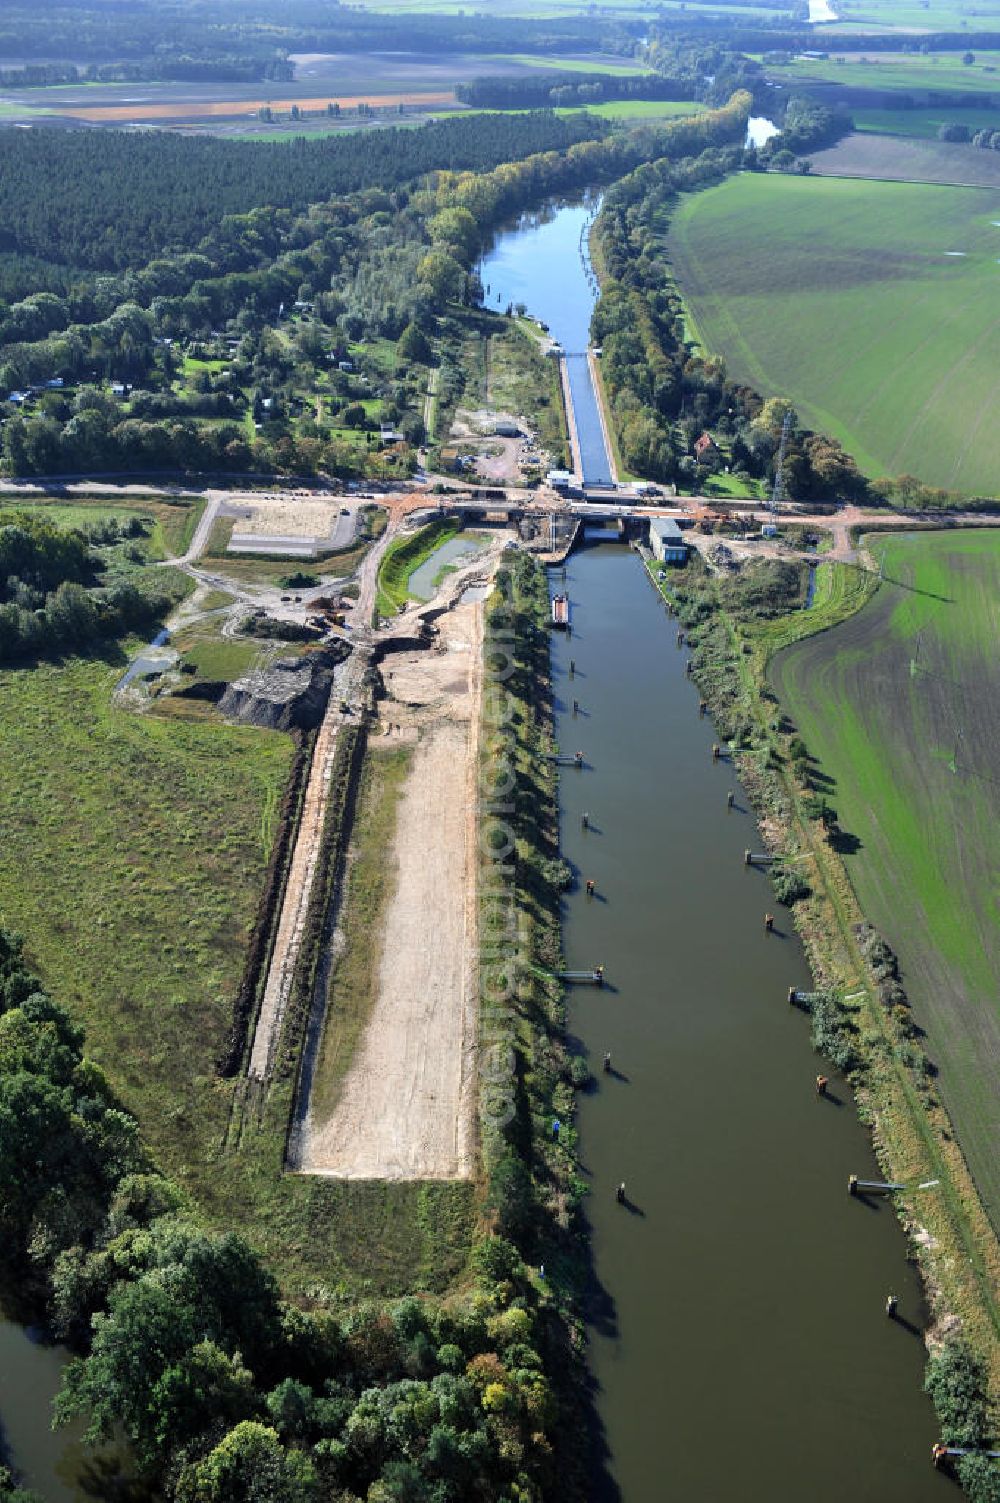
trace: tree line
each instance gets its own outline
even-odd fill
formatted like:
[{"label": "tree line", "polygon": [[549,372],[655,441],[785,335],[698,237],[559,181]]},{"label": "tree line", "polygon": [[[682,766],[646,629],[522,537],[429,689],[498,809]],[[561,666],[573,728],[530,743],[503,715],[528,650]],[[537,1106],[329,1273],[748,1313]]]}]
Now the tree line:
[{"label": "tree line", "polygon": [[582,105],[607,100],[690,100],[697,97],[698,80],[694,78],[670,77],[655,72],[629,76],[621,76],[598,72],[547,71],[539,69],[526,76],[484,75],[459,83],[455,91],[458,98],[471,106],[480,108],[513,109]]}]

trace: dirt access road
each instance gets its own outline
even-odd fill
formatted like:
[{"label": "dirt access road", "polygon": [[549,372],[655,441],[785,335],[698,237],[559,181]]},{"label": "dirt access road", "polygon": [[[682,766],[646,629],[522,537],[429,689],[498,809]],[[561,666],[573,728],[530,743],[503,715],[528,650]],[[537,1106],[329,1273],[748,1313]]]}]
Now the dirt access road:
[{"label": "dirt access road", "polygon": [[[458,604],[438,621],[440,634],[433,648],[396,654],[385,661],[384,678],[390,696],[382,702],[376,733],[414,743],[414,755],[400,802],[389,862],[396,875],[383,924],[375,1005],[329,1116],[319,1121],[311,1108],[303,1125],[296,1165],[302,1172],[346,1178],[435,1179],[470,1177],[475,1163],[476,1039],[476,773],[482,672],[483,604]],[[336,1008],[336,978],[327,1005]]]}]

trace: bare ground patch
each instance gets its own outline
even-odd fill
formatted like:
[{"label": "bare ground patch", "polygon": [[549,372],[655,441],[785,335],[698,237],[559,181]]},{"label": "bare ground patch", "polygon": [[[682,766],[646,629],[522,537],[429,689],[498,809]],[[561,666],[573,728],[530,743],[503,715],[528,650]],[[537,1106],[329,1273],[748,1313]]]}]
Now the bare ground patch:
[{"label": "bare ground patch", "polygon": [[[475,801],[474,772],[483,606],[470,604],[456,608],[440,620],[440,637],[433,649],[395,655],[387,659],[383,672],[389,695],[380,708],[382,734],[414,745],[409,770],[402,792],[387,862],[395,873],[377,953],[378,984],[368,1026],[339,1089],[315,1091],[303,1129],[297,1166],[302,1172],[349,1178],[406,1179],[462,1178],[472,1175],[475,1155]],[[328,1002],[328,1016],[336,1016],[336,977]]]}]

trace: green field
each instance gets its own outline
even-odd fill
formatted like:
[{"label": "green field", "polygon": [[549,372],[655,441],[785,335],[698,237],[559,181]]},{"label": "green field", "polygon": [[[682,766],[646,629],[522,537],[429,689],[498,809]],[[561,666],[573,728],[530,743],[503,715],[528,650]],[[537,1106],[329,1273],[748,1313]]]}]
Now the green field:
[{"label": "green field", "polygon": [[1000,194],[981,189],[746,174],[684,200],[675,213],[667,244],[695,336],[707,350],[725,356],[731,375],[769,395],[788,396],[807,425],[837,437],[870,475],[911,473],[932,484],[976,494],[1000,493],[1000,429],[992,420],[1000,277]]},{"label": "green field", "polygon": [[841,0],[833,5],[838,17],[838,22],[816,28],[832,41],[835,31],[859,29],[870,27],[918,31],[996,31],[1000,22],[1000,0],[976,0],[973,5],[964,0]]},{"label": "green field", "polygon": [[989,92],[1000,93],[1000,52],[974,52],[975,62],[968,66],[961,64],[961,52],[901,54],[897,52],[873,53],[832,54],[824,59],[797,58],[786,64],[767,65],[768,76],[786,83],[823,81],[849,85],[854,88],[893,89],[910,91]]},{"label": "green field", "polygon": [[874,598],[853,618],[778,655],[771,669],[772,684],[815,761],[848,839],[845,860],[864,912],[899,954],[902,978],[918,1021],[927,1030],[927,1053],[940,1069],[939,1085],[994,1224],[1000,1226],[1000,1158],[996,1151],[1000,1112],[995,1083],[1000,1044],[1000,946],[997,942],[1000,850],[1000,675],[995,652],[1000,580],[1000,533],[962,531],[872,539],[873,551],[884,560],[885,581]]},{"label": "green field", "polygon": [[936,106],[928,109],[905,109],[899,110],[859,108],[850,111],[856,128],[860,131],[922,139],[936,139],[940,128],[944,124],[957,123],[967,126],[972,133],[980,129],[1000,130],[1000,111],[988,108],[959,109]]}]

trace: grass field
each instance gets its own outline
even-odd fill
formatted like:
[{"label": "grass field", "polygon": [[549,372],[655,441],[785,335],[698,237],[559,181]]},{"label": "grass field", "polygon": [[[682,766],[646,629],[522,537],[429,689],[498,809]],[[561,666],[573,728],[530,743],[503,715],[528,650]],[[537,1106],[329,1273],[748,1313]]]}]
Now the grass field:
[{"label": "grass field", "polygon": [[855,132],[845,137],[833,146],[810,155],[813,176],[860,178],[881,181],[984,188],[1000,195],[1000,153],[977,148],[970,144],[952,143],[896,135]]},{"label": "grass field", "polygon": [[795,58],[787,64],[767,65],[767,75],[785,83],[826,81],[862,88],[914,91],[985,92],[1000,93],[1000,52],[974,51],[975,62],[968,66],[961,63],[961,52],[903,54],[896,52],[831,53],[826,59]]},{"label": "grass field", "polygon": [[972,132],[982,129],[1000,129],[1000,111],[989,108],[958,109],[937,106],[927,109],[904,109],[900,110],[857,108],[851,111],[856,129],[860,131],[922,139],[936,139],[940,127],[947,123],[964,124]]},{"label": "grass field", "polygon": [[820,772],[830,779],[829,797],[857,849],[844,856],[862,908],[899,954],[903,981],[918,1020],[927,1031],[927,1051],[940,1070],[940,1089],[995,1226],[1000,1226],[1000,1160],[996,1148],[1000,1117],[995,1075],[1000,1052],[1000,947],[997,942],[997,869],[1000,856],[1000,680],[995,654],[997,601],[1000,597],[1000,534],[972,531],[873,539],[873,551],[884,559],[885,584],[861,612],[831,631],[797,645],[773,660],[772,679],[782,705],[796,723]]},{"label": "grass field", "polygon": [[921,31],[997,30],[1000,25],[1000,0],[976,0],[973,5],[964,0],[840,0],[833,5],[838,17],[838,22],[816,28],[831,38],[836,31],[873,26],[881,28]]},{"label": "grass field", "polygon": [[925,481],[970,493],[1000,492],[1000,431],[992,420],[1000,269],[1000,195],[975,189],[744,174],[682,201],[674,217],[667,244],[696,336],[705,348],[726,358],[731,375],[769,394],[788,396],[808,425],[836,436],[870,474],[914,473]]},{"label": "grass field", "polygon": [[204,1172],[207,1144],[221,1135],[225,1108],[211,1080],[213,1060],[224,1038],[271,844],[274,818],[290,762],[292,742],[283,735],[250,729],[174,724],[116,709],[109,698],[122,664],[76,659],[66,665],[0,673],[0,748],[6,775],[0,783],[0,912],[26,934],[29,950],[53,992],[87,1028],[89,1047],[142,1122],[153,1150],[184,1183]]}]

